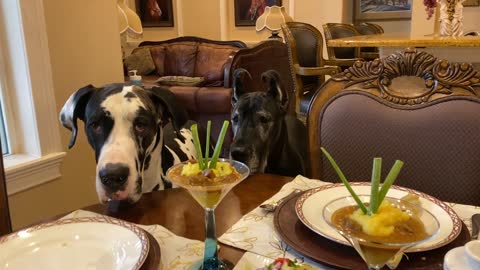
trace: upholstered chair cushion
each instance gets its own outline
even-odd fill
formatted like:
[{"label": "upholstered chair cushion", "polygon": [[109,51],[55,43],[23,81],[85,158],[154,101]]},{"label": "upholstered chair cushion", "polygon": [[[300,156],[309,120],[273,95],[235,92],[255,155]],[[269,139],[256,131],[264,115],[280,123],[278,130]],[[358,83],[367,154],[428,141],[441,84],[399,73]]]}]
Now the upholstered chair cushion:
[{"label": "upholstered chair cushion", "polygon": [[[351,93],[347,91],[331,99],[323,109],[317,124],[321,125],[320,143],[330,152],[348,179],[352,181],[370,181],[373,157],[383,157],[382,172],[383,180],[396,159],[403,160],[405,164],[395,184],[412,188],[432,195],[442,200],[476,205],[480,204],[480,144],[477,139],[480,132],[480,117],[471,117],[480,114],[480,104],[478,99],[459,96],[433,101],[425,105],[405,106],[391,104],[382,99],[364,92]],[[322,166],[321,179],[325,181],[340,181],[326,158],[321,159]]]},{"label": "upholstered chair cushion", "polygon": [[165,46],[159,45],[155,45],[157,46],[151,46],[150,49],[151,56],[152,56],[156,71],[157,75],[162,76],[164,76],[165,72]]}]

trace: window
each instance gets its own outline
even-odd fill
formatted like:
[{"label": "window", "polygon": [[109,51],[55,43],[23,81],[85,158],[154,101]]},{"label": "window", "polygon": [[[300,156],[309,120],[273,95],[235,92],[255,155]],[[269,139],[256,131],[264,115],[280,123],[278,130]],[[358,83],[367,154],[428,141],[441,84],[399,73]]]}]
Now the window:
[{"label": "window", "polygon": [[0,133],[2,141],[3,154],[8,193],[13,194],[51,180],[57,179],[60,175],[60,164],[65,154],[60,144],[60,138],[51,71],[50,60],[43,8],[43,1],[32,1],[16,0],[14,1],[0,1],[0,76],[1,104]]},{"label": "window", "polygon": [[[5,120],[3,110],[3,99],[0,99],[0,137],[1,143],[2,155],[4,156],[10,153],[9,151],[9,147],[7,138],[6,133]],[[1,87],[0,89],[1,91]]]}]

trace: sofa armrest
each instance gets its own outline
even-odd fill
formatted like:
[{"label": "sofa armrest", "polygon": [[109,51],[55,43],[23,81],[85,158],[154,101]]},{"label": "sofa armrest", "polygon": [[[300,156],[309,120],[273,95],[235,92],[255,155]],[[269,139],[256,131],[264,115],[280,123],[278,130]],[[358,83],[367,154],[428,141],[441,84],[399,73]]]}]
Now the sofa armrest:
[{"label": "sofa armrest", "polygon": [[235,55],[235,53],[231,53],[233,54],[230,54],[224,66],[224,87],[226,88],[230,88],[231,83],[230,80],[230,75],[232,64],[233,59]]}]

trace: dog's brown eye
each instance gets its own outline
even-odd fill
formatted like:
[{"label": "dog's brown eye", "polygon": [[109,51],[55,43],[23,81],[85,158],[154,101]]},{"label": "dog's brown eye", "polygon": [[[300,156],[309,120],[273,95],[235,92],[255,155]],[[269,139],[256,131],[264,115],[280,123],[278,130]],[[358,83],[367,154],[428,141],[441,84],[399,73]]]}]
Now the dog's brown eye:
[{"label": "dog's brown eye", "polygon": [[134,126],[136,132],[139,133],[143,133],[145,130],[145,125],[138,123]]},{"label": "dog's brown eye", "polygon": [[260,115],[259,120],[261,123],[265,123],[269,122],[269,118],[268,118],[265,116],[261,116]]},{"label": "dog's brown eye", "polygon": [[236,115],[232,118],[232,122],[235,123],[239,122],[238,121],[238,117],[239,119],[238,115]]},{"label": "dog's brown eye", "polygon": [[102,131],[102,127],[97,123],[99,122],[92,122],[90,125],[90,127],[93,131],[94,132],[98,134]]}]

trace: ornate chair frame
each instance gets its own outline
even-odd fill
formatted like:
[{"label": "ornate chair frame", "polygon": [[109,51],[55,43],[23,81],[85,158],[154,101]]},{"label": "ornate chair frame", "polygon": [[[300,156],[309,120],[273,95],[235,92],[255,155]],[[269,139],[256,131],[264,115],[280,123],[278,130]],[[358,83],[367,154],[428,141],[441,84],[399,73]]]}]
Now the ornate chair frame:
[{"label": "ornate chair frame", "polygon": [[323,146],[321,141],[323,112],[332,100],[348,94],[356,94],[374,98],[380,101],[383,100],[382,104],[395,109],[408,111],[442,103],[453,99],[467,101],[480,104],[480,71],[475,70],[471,64],[463,63],[451,63],[446,60],[440,60],[426,52],[409,48],[401,52],[398,52],[383,58],[368,62],[356,62],[355,65],[328,80],[314,96],[310,105],[307,116],[308,146],[308,176],[320,180],[322,176],[323,156],[319,147]]}]

